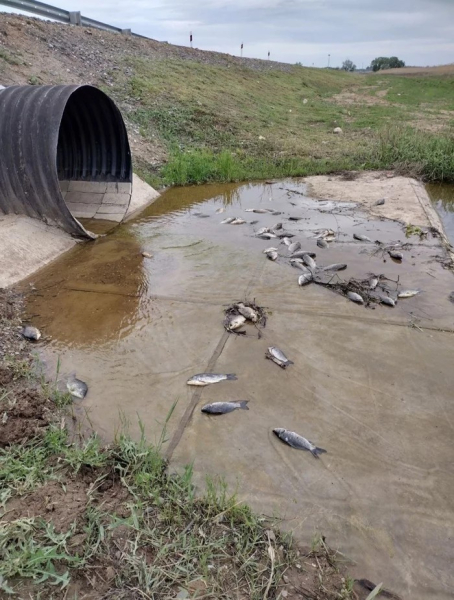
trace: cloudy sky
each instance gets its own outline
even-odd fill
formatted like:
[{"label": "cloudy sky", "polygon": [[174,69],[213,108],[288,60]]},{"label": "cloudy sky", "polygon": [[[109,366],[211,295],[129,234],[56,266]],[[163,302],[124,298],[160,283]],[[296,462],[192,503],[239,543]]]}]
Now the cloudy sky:
[{"label": "cloudy sky", "polygon": [[332,66],[340,65],[345,58],[351,58],[359,67],[368,65],[375,56],[396,55],[410,65],[434,65],[454,62],[454,0],[126,0],[46,0],[51,4],[70,10],[79,10],[85,15],[163,41],[188,46],[189,32],[193,33],[195,47],[236,54],[240,52],[240,44],[244,42],[244,56],[265,58],[270,50],[271,59],[294,63],[298,61],[307,66],[326,66],[329,53]]}]

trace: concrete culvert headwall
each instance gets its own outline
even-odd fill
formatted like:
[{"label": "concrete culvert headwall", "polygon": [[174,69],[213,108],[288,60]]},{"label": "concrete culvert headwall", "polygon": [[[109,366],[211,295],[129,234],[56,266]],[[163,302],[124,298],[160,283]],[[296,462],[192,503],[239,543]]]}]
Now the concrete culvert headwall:
[{"label": "concrete culvert headwall", "polygon": [[129,207],[132,190],[132,162],[127,133],[120,111],[106,94],[91,86],[13,86],[0,90],[0,211],[6,214],[24,214],[58,226],[72,234],[88,237],[94,237],[79,223],[78,218],[92,218],[121,222]]}]

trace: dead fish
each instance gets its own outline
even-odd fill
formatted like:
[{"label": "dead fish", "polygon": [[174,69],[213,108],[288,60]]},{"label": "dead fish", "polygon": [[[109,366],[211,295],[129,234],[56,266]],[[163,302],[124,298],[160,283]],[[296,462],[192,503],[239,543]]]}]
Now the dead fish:
[{"label": "dead fish", "polygon": [[75,397],[79,399],[84,399],[88,391],[88,387],[86,383],[80,380],[73,376],[67,381],[66,386],[70,394]]},{"label": "dead fish", "polygon": [[235,305],[235,306],[242,316],[251,321],[255,323],[256,322],[258,321],[258,316],[256,311],[250,307],[246,306],[242,303],[239,303]]},{"label": "dead fish", "polygon": [[310,272],[304,264],[303,260],[300,258],[293,258],[295,259],[290,259],[289,263],[290,261],[291,266],[298,268],[304,271],[305,272]]},{"label": "dead fish", "polygon": [[295,236],[296,235],[292,233],[287,231],[282,230],[278,230],[276,234],[278,238],[291,238]]},{"label": "dead fish", "polygon": [[385,304],[393,307],[396,305],[396,301],[392,298],[388,296],[384,295],[379,295],[380,302],[383,304]]},{"label": "dead fish", "polygon": [[278,257],[278,253],[276,251],[273,251],[266,253],[267,258],[273,261],[275,261]]},{"label": "dead fish", "polygon": [[246,221],[240,218],[236,218],[229,224],[234,225],[240,225],[246,223]]},{"label": "dead fish", "polygon": [[376,203],[375,201],[375,206],[377,206],[384,205],[385,203],[385,199],[383,198],[381,199],[379,199]]},{"label": "dead fish", "polygon": [[369,286],[371,290],[375,290],[379,282],[379,278],[375,277],[372,277],[369,281]]},{"label": "dead fish", "polygon": [[211,384],[217,383],[226,380],[237,380],[236,374],[226,374],[204,373],[193,375],[187,382],[187,385],[200,386],[205,386]]},{"label": "dead fish", "polygon": [[280,222],[276,224],[272,227],[271,226],[271,230],[281,230],[283,228],[283,224]]},{"label": "dead fish", "polygon": [[221,220],[221,224],[229,224],[236,219],[234,218],[236,217],[229,217],[227,218],[222,221]]},{"label": "dead fish", "polygon": [[362,234],[353,233],[353,238],[359,241],[369,242],[373,241],[370,238]]},{"label": "dead fish", "polygon": [[251,221],[249,223],[250,225],[254,225],[258,223],[260,221],[256,220]]},{"label": "dead fish", "polygon": [[283,428],[274,428],[273,431],[277,437],[290,446],[297,449],[308,451],[310,451],[315,458],[319,458],[319,455],[327,452],[325,449],[317,447],[311,442],[302,436],[294,432],[287,430]]},{"label": "dead fish", "polygon": [[282,214],[282,212],[278,211],[268,211],[274,216],[278,216]]},{"label": "dead fish", "polygon": [[325,238],[329,236],[334,236],[335,234],[335,232],[331,229],[326,229],[319,232],[318,233],[315,237],[316,239],[320,239]]},{"label": "dead fish", "polygon": [[281,238],[281,243],[285,244],[288,248],[290,246],[292,242],[291,241],[289,238],[285,237],[282,240]]},{"label": "dead fish", "polygon": [[270,247],[264,250],[263,251],[264,254],[266,254],[273,251],[277,252],[278,250],[278,249],[274,247]]},{"label": "dead fish", "polygon": [[323,271],[337,271],[344,270],[347,268],[347,264],[343,263],[335,263],[333,264],[332,264],[322,268]]},{"label": "dead fish", "polygon": [[311,252],[303,250],[299,250],[299,251],[293,253],[290,257],[291,258],[302,258],[306,255],[311,256],[309,257],[315,258],[316,256],[317,255],[313,252]]},{"label": "dead fish", "polygon": [[245,410],[249,410],[247,405],[249,401],[235,401],[233,402],[216,402],[206,405],[202,407],[201,412],[216,415],[229,413],[235,410],[240,409]]},{"label": "dead fish", "polygon": [[243,315],[239,314],[241,315],[236,315],[229,317],[225,320],[225,326],[227,330],[233,331],[238,329],[245,323],[246,319]]},{"label": "dead fish", "polygon": [[200,218],[206,218],[210,216],[209,214],[201,213],[194,213],[192,214]]},{"label": "dead fish", "polygon": [[334,235],[329,235],[324,238],[326,240],[324,241],[330,242],[334,241],[336,238],[336,236]]},{"label": "dead fish", "polygon": [[325,239],[320,238],[318,239],[317,240],[317,246],[324,249],[329,248],[329,245]]},{"label": "dead fish", "polygon": [[364,304],[364,300],[363,299],[359,294],[351,291],[350,290],[347,294],[347,297],[352,301],[356,303],[363,304]]},{"label": "dead fish", "polygon": [[261,227],[256,233],[256,235],[260,235],[264,233],[268,233],[270,232],[270,228],[265,227]]},{"label": "dead fish", "polygon": [[269,347],[266,353],[266,358],[268,358],[277,364],[284,369],[289,365],[294,364],[292,360],[291,362],[280,349],[276,347]]},{"label": "dead fish", "polygon": [[401,252],[394,250],[388,250],[388,253],[390,257],[396,260],[400,260],[400,262],[403,258],[403,254]]},{"label": "dead fish", "polygon": [[290,216],[289,219],[291,221],[298,221],[302,219],[301,217]]},{"label": "dead fish", "polygon": [[272,239],[276,239],[277,237],[275,234],[266,232],[265,233],[257,235],[256,233],[256,237],[267,240]]},{"label": "dead fish", "polygon": [[302,258],[304,262],[309,268],[309,269],[314,270],[316,269],[316,263],[312,257],[308,254],[304,254],[302,257]]},{"label": "dead fish", "polygon": [[410,298],[420,293],[420,290],[405,290],[398,293],[398,298]]},{"label": "dead fish", "polygon": [[308,273],[304,273],[298,277],[298,285],[303,286],[309,284],[311,281],[312,283],[313,277],[312,275],[309,271]]},{"label": "dead fish", "polygon": [[274,212],[268,209],[246,209],[246,212],[253,212],[259,214],[263,214],[271,212]]},{"label": "dead fish", "polygon": [[[289,254],[293,254],[299,250],[301,249],[301,243],[299,242],[294,242],[289,244],[288,249]],[[287,239],[289,238],[284,238]]]},{"label": "dead fish", "polygon": [[226,208],[225,210],[225,207],[221,207],[217,209],[216,212],[217,213],[221,213],[225,212]]},{"label": "dead fish", "polygon": [[142,251],[142,256],[145,258],[152,258],[153,256],[152,254],[144,251],[143,253]]},{"label": "dead fish", "polygon": [[22,330],[22,336],[27,339],[30,340],[36,341],[40,339],[41,337],[41,333],[39,329],[35,327],[31,326],[25,326]]}]

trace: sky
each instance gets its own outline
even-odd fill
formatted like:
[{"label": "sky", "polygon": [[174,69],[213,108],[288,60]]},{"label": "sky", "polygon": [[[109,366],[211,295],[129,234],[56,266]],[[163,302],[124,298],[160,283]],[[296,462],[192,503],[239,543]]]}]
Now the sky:
[{"label": "sky", "polygon": [[[135,32],[158,40],[180,45],[189,45],[189,35],[192,31],[194,47],[240,55],[240,43],[244,44],[243,57],[266,58],[269,51],[271,60],[293,63],[300,62],[306,66],[326,67],[330,59],[330,66],[339,66],[349,57],[359,68],[365,67],[377,56],[397,56],[408,64],[421,66],[454,63],[454,0],[133,0],[47,0],[48,3],[69,10],[80,10],[83,15],[123,28],[130,28]],[[0,5],[0,11],[8,9]]]}]

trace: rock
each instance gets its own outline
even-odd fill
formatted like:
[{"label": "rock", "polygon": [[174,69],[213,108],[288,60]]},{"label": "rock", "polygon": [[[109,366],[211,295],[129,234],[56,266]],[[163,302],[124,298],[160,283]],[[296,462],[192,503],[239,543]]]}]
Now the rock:
[{"label": "rock", "polygon": [[41,332],[36,327],[30,326],[25,326],[22,331],[22,333],[23,337],[27,339],[36,341],[40,339],[41,335]]},{"label": "rock", "polygon": [[267,139],[263,136],[261,135],[257,138],[260,140],[264,140]]},{"label": "rock", "polygon": [[341,127],[336,127],[335,129],[334,127],[333,133],[338,134],[343,134],[343,131]]},{"label": "rock", "polygon": [[142,256],[145,258],[152,258],[153,256],[153,255],[147,252],[142,252]]},{"label": "rock", "polygon": [[309,101],[305,98],[304,100],[303,98],[303,104],[307,104],[308,102]]}]

